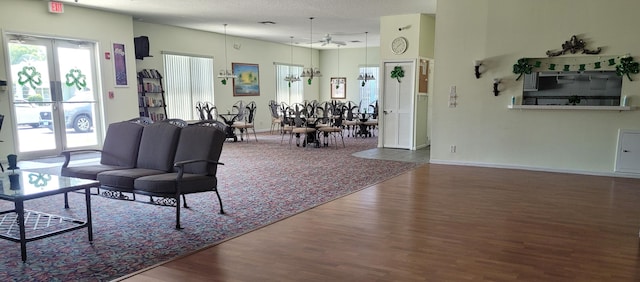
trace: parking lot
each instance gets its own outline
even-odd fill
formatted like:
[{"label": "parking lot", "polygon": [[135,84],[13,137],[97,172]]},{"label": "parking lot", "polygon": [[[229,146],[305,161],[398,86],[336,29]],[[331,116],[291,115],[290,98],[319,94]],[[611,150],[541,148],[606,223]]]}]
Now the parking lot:
[{"label": "parking lot", "polygon": [[[34,128],[27,126],[18,126],[18,135],[20,147],[20,152],[28,152],[44,150],[51,150],[55,149],[55,135],[53,131],[47,128],[40,127],[38,128]],[[89,146],[97,144],[97,138],[95,132],[91,131],[86,133],[78,133],[71,129],[67,129],[66,133],[67,143],[67,148],[71,148]]]}]

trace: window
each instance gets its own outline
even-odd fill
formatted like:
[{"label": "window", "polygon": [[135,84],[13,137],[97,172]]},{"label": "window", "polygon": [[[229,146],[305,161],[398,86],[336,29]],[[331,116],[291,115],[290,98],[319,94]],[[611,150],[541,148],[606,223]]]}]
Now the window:
[{"label": "window", "polygon": [[[361,111],[364,112],[364,110],[370,111],[371,110],[368,106],[377,100],[378,100],[378,85],[377,80],[367,80],[365,86],[360,85],[360,103]],[[375,78],[379,78],[379,67],[359,67],[359,73],[367,73],[372,74]],[[360,80],[359,83],[363,83]]]},{"label": "window", "polygon": [[189,120],[197,119],[195,111],[195,104],[200,101],[214,103],[214,83],[213,58],[190,56],[163,53],[164,65],[164,76],[166,89],[165,90],[167,110],[168,117]]},{"label": "window", "polygon": [[290,83],[284,80],[287,76],[292,75],[298,77],[303,70],[302,66],[279,64],[275,63],[276,71],[276,95],[275,99],[278,104],[283,102],[287,104],[297,103],[301,103],[303,100],[303,85],[302,80]]}]

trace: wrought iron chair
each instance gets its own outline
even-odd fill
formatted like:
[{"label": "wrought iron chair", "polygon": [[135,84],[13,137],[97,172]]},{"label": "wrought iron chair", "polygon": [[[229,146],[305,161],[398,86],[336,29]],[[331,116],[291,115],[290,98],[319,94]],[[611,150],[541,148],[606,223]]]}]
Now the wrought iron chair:
[{"label": "wrought iron chair", "polygon": [[349,133],[348,136],[351,136],[355,137],[355,133],[360,122],[357,116],[359,108],[353,101],[349,101],[344,104],[343,108],[343,112],[344,116],[343,124],[347,129]]},{"label": "wrought iron chair", "polygon": [[240,133],[241,141],[243,140],[243,136],[245,131],[247,132],[247,141],[249,141],[248,132],[249,128],[253,131],[254,137],[257,143],[257,136],[255,130],[254,122],[256,114],[257,106],[256,108],[256,102],[252,101],[246,105],[242,120],[238,120],[233,123],[232,127],[239,129]]},{"label": "wrought iron chair", "polygon": [[278,128],[281,133],[282,131],[283,124],[282,117],[278,112],[278,105],[275,100],[270,100],[268,104],[272,119],[270,131],[271,135],[273,133],[274,129]]},{"label": "wrought iron chair", "polygon": [[[311,127],[307,121],[307,109],[304,104],[299,103],[295,103],[290,106],[291,110],[293,114],[293,127],[290,134],[289,146],[291,149],[291,144],[295,134],[296,140],[296,145],[298,146],[302,145],[304,148],[308,144],[310,135],[316,132],[315,126]],[[302,138],[302,142],[300,142],[301,136]],[[313,135],[310,137],[314,137]]]}]

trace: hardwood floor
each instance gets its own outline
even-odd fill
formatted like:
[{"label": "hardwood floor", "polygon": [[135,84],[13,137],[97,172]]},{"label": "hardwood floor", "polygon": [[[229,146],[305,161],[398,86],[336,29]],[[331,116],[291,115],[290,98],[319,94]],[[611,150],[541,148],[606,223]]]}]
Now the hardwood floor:
[{"label": "hardwood floor", "polygon": [[426,164],[410,172],[255,231],[128,277],[125,281],[417,281],[640,281],[640,248],[638,236],[640,225],[640,179],[616,178],[516,170]]}]

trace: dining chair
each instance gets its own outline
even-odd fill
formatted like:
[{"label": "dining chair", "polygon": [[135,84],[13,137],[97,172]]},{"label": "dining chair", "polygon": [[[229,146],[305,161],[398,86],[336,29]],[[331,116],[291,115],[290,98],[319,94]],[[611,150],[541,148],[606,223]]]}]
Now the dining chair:
[{"label": "dining chair", "polygon": [[282,144],[284,140],[284,136],[291,133],[291,131],[293,128],[293,115],[292,110],[290,106],[283,102],[282,102],[280,106],[280,110],[282,114],[281,133],[281,144]]},{"label": "dining chair", "polygon": [[[290,133],[289,147],[291,148],[291,145],[295,134],[296,140],[296,144],[299,148],[299,146],[306,147],[309,141],[309,135],[316,133],[316,128],[308,125],[307,118],[307,109],[304,104],[299,103],[295,103],[290,106],[293,116],[293,126]],[[299,140],[302,139],[302,142]]]},{"label": "dining chair", "polygon": [[373,131],[377,129],[378,125],[378,101],[376,100],[369,105],[369,107],[372,111],[371,112],[370,117],[366,122],[365,120],[364,125],[369,127],[369,131],[371,132],[374,137],[375,135]]},{"label": "dining chair", "polygon": [[343,135],[342,121],[343,117],[339,114],[336,118],[332,119],[330,125],[328,126],[321,127],[317,129],[324,137],[324,145],[325,147],[329,146],[329,142],[331,141],[331,137],[333,137],[334,143],[336,146],[336,150],[338,147],[337,140],[337,136],[340,135],[342,142],[344,148],[345,146]]},{"label": "dining chair", "polygon": [[236,119],[232,126],[240,131],[240,138],[242,142],[244,139],[244,132],[247,131],[247,141],[249,141],[248,132],[250,128],[253,132],[256,142],[258,141],[257,136],[255,130],[254,122],[256,114],[257,107],[255,102],[251,101],[245,106],[244,111],[242,115],[242,120]]},{"label": "dining chair", "polygon": [[351,136],[355,137],[355,133],[360,122],[358,118],[358,113],[359,107],[355,102],[351,101],[347,101],[343,107],[343,115],[344,113],[343,121],[343,125],[347,128],[350,138]]},{"label": "dining chair", "polygon": [[276,101],[272,100],[270,100],[268,105],[271,115],[272,120],[271,124],[270,133],[272,135],[275,128],[279,128],[279,131],[282,131],[283,124],[282,123],[282,116],[278,113],[278,109],[279,107]]}]

